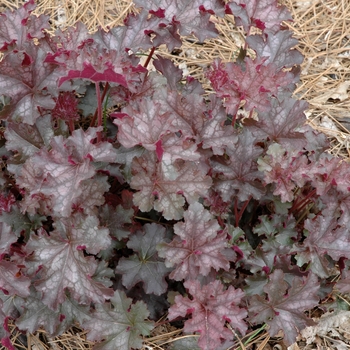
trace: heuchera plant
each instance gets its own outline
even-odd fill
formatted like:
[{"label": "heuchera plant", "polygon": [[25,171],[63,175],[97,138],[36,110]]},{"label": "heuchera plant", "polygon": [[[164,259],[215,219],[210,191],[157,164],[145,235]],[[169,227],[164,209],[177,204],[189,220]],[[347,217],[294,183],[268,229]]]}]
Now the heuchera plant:
[{"label": "heuchera plant", "polygon": [[[286,345],[292,344],[300,330],[314,323],[305,312],[319,305],[333,289],[349,292],[350,274],[349,269],[350,165],[328,154],[326,138],[305,125],[306,102],[296,100],[292,94],[298,80],[302,55],[294,48],[297,42],[282,22],[292,20],[289,12],[275,0],[235,0],[225,3],[218,0],[134,0],[138,12],[127,17],[123,26],[90,34],[82,23],[50,36],[46,30],[50,27],[47,15],[33,16],[34,1],[30,0],[16,12],[7,11],[0,16],[0,101],[2,170],[0,174],[0,337],[4,346],[12,349],[8,324],[11,319],[19,330],[33,332],[42,327],[53,336],[58,335],[77,322],[88,331],[88,339],[97,342],[96,349],[133,349],[142,347],[142,336],[148,336],[161,315],[184,323],[184,332],[199,333],[198,346],[205,350],[223,349],[252,327],[266,324],[271,337],[283,330]],[[155,51],[163,44],[170,51],[181,46],[185,36],[193,35],[200,42],[218,35],[212,17],[232,15],[236,23],[246,34],[245,44],[230,63],[216,59],[204,73],[214,92],[206,94],[200,82],[191,77],[183,78],[182,71]],[[147,55],[145,65],[140,65],[141,55]],[[156,71],[146,69],[151,59]],[[177,294],[173,303],[168,296],[169,292]]]}]

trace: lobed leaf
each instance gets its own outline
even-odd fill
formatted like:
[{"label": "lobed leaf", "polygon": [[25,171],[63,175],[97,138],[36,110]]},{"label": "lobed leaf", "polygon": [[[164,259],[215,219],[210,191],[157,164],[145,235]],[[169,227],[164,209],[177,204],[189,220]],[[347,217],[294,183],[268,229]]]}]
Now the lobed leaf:
[{"label": "lobed leaf", "polygon": [[185,317],[188,314],[192,314],[192,319],[185,321],[184,332],[199,332],[200,335],[198,343],[202,350],[214,350],[218,348],[222,339],[232,339],[232,332],[224,326],[227,321],[234,329],[238,329],[243,335],[247,327],[243,319],[247,316],[247,312],[238,306],[244,295],[242,291],[231,286],[226,291],[220,281],[215,281],[203,286],[197,281],[188,280],[184,284],[192,296],[192,299],[177,295],[175,298],[175,305],[170,306],[168,320],[172,320],[179,316]]},{"label": "lobed leaf", "polygon": [[180,281],[183,279],[188,280],[195,280],[199,274],[206,276],[214,269],[217,271],[221,268],[225,270],[229,269],[229,262],[223,252],[226,247],[226,242],[225,235],[219,232],[221,229],[218,223],[206,209],[199,203],[192,203],[184,214],[184,222],[180,222],[174,225],[174,229],[176,236],[172,242],[159,244],[158,248],[159,256],[165,258],[165,263],[167,267],[177,266],[170,274],[170,278]]},{"label": "lobed leaf", "polygon": [[167,285],[165,278],[171,270],[165,266],[164,262],[158,258],[156,246],[164,240],[165,236],[165,229],[160,225],[154,223],[152,224],[146,224],[143,228],[144,232],[140,231],[136,232],[128,241],[127,246],[135,252],[132,256],[120,259],[115,272],[122,274],[122,282],[125,287],[129,289],[139,282],[143,282],[145,292],[148,294],[153,293],[159,296],[167,291]]},{"label": "lobed leaf", "polygon": [[269,277],[269,282],[264,286],[264,290],[267,295],[267,298],[256,295],[251,297],[249,309],[251,316],[250,320],[255,324],[264,323],[266,322],[270,327],[268,331],[271,336],[275,336],[281,329],[284,334],[284,342],[288,346],[294,343],[299,331],[303,329],[307,326],[312,325],[313,321],[305,315],[304,311],[312,308],[319,303],[319,298],[317,294],[319,288],[319,284],[316,275],[310,273],[306,278],[294,277],[290,287],[284,279],[284,274],[282,270],[276,269]]},{"label": "lobed leaf", "polygon": [[95,346],[95,350],[112,350],[116,349],[123,350],[128,350],[134,347],[138,349],[142,347],[142,340],[140,335],[147,336],[153,328],[152,322],[145,321],[149,314],[145,304],[141,300],[132,305],[131,299],[127,298],[124,292],[115,291],[109,303],[101,304],[97,304],[91,318],[83,323],[84,328],[89,330],[87,338],[93,341],[103,341]]}]

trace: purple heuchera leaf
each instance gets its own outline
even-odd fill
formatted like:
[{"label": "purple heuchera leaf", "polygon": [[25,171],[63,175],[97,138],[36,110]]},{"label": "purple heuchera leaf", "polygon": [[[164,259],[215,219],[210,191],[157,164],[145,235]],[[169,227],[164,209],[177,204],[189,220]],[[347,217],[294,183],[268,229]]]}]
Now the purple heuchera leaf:
[{"label": "purple heuchera leaf", "polygon": [[348,270],[343,270],[341,274],[341,279],[337,281],[335,286],[336,290],[340,291],[340,292],[345,294],[350,292],[350,271]]},{"label": "purple heuchera leaf", "polygon": [[99,227],[97,218],[92,216],[85,217],[77,214],[67,219],[56,222],[56,229],[48,235],[42,228],[38,236],[31,235],[30,239],[26,246],[26,250],[28,254],[33,253],[26,259],[31,273],[37,275],[37,279],[34,284],[36,289],[42,293],[42,301],[52,309],[57,309],[60,304],[64,301],[66,288],[70,291],[71,296],[81,304],[88,304],[92,301],[97,303],[101,303],[111,296],[112,290],[108,288],[98,280],[98,276],[94,276],[97,269],[97,262],[93,256],[86,257],[82,251],[85,250],[91,254],[97,254],[100,250],[105,249],[112,243],[107,230]]},{"label": "purple heuchera leaf", "polygon": [[[125,52],[119,52],[112,49],[108,49],[90,37],[82,41],[77,48],[71,49],[68,39],[67,41],[69,49],[64,47],[58,46],[56,53],[49,53],[44,62],[59,65],[58,71],[61,75],[57,84],[61,86],[65,81],[73,79],[86,79],[95,83],[102,82],[108,82],[120,85],[124,87],[133,87],[128,85],[128,80],[135,80],[140,82],[140,73],[148,72],[145,68],[139,65],[135,68],[133,62]],[[79,33],[72,31],[70,35],[79,35]]]},{"label": "purple heuchera leaf", "polygon": [[237,196],[239,200],[244,201],[251,197],[258,199],[264,194],[265,190],[264,186],[262,185],[263,175],[258,169],[256,163],[259,156],[264,151],[259,147],[255,146],[257,139],[246,128],[238,137],[237,143],[233,146],[226,148],[225,156],[221,157],[213,157],[210,163],[213,169],[214,189],[219,192],[222,198],[226,202],[230,201]]},{"label": "purple heuchera leaf", "polygon": [[210,21],[210,15],[215,13],[216,15],[221,16],[224,14],[224,7],[222,2],[217,0],[180,0],[175,2],[171,0],[135,0],[135,5],[141,7],[145,10],[149,11],[149,13],[162,19],[165,25],[174,24],[178,26],[179,33],[183,36],[194,34],[201,42],[208,38],[216,37],[218,32],[217,31],[214,24]]},{"label": "purple heuchera leaf", "polygon": [[303,187],[307,180],[306,176],[303,175],[308,172],[308,161],[306,157],[292,149],[289,151],[285,150],[280,144],[274,143],[269,146],[265,156],[258,159],[258,170],[264,173],[264,181],[266,184],[273,183],[275,184],[273,195],[280,195],[282,202],[291,202],[294,197],[294,190],[296,186]]},{"label": "purple heuchera leaf", "polygon": [[204,121],[203,126],[200,132],[200,139],[202,143],[202,148],[204,149],[211,148],[214,155],[223,155],[225,151],[225,145],[232,149],[238,140],[237,135],[232,125],[226,125],[227,115],[223,106],[221,100],[211,95],[209,97],[210,101],[207,105],[207,119]]},{"label": "purple heuchera leaf", "polygon": [[91,179],[85,180],[80,183],[81,195],[74,202],[72,207],[74,211],[82,211],[88,215],[96,215],[98,212],[98,207],[105,203],[105,199],[104,194],[108,191],[110,187],[107,176],[102,176],[97,174]]},{"label": "purple heuchera leaf", "polygon": [[310,180],[316,189],[318,194],[322,196],[335,189],[340,193],[338,194],[348,195],[350,187],[350,179],[349,164],[341,159],[334,157],[329,154],[322,154],[319,159],[318,162],[314,162],[310,165],[308,170],[304,176]]},{"label": "purple heuchera leaf", "polygon": [[75,322],[79,322],[80,324],[85,320],[90,318],[90,306],[82,305],[68,297],[65,298],[64,302],[60,304],[59,308],[55,311],[50,308],[42,302],[40,293],[33,290],[31,290],[31,295],[23,300],[19,302],[21,306],[21,316],[16,321],[16,325],[20,330],[32,333],[36,332],[41,326],[54,337],[61,334],[65,331]]},{"label": "purple heuchera leaf", "polygon": [[185,198],[189,204],[197,201],[199,197],[205,195],[211,184],[211,180],[209,176],[205,176],[195,163],[184,161],[179,161],[174,164],[172,177],[166,176],[162,170],[161,163],[157,161],[155,153],[145,152],[143,156],[133,160],[132,167],[133,176],[130,184],[133,189],[138,190],[134,195],[134,204],[138,206],[141,211],[148,212],[153,208],[158,211],[163,213],[163,215],[167,220],[176,219],[181,219],[183,215]]},{"label": "purple heuchera leaf", "polygon": [[[101,161],[114,162],[116,158],[116,153],[110,143],[104,142],[95,145],[90,142],[96,137],[98,128],[91,128],[84,133],[82,129],[75,130],[69,138],[64,140],[62,136],[55,136],[51,142],[52,149],[48,151],[44,148],[39,152],[27,160],[22,169],[21,174],[18,180],[25,189],[29,192],[23,203],[24,210],[31,211],[40,205],[42,212],[48,215],[54,214],[58,216],[68,217],[71,214],[73,205],[82,194],[83,189],[87,189],[84,180],[88,180],[95,175],[96,171],[91,161]],[[107,189],[103,185],[102,190]]]},{"label": "purple heuchera leaf", "polygon": [[179,316],[185,317],[188,314],[192,314],[192,319],[185,321],[184,331],[189,333],[194,332],[199,332],[200,336],[198,344],[204,350],[214,350],[218,348],[221,340],[232,338],[232,331],[225,327],[226,321],[235,329],[239,330],[241,334],[245,334],[247,327],[243,319],[247,316],[247,312],[238,306],[244,296],[244,292],[231,286],[226,291],[220,281],[217,280],[207,285],[201,286],[198,281],[186,281],[184,285],[192,296],[192,299],[177,295],[175,298],[175,305],[170,307],[168,318],[172,320]]},{"label": "purple heuchera leaf", "polygon": [[3,311],[3,302],[0,298],[0,341],[3,346],[10,350],[15,350],[15,348],[12,344],[11,340],[10,339],[11,333],[8,327],[8,321],[9,319]]},{"label": "purple heuchera leaf", "polygon": [[306,121],[304,113],[308,105],[306,101],[298,101],[283,94],[279,94],[277,98],[270,98],[271,106],[270,111],[258,112],[258,121],[251,118],[245,119],[244,126],[253,133],[254,136],[263,141],[274,142],[278,143],[287,148],[289,148],[292,144],[293,148],[302,150],[306,144],[306,140],[304,133],[296,131],[296,130],[304,125]]},{"label": "purple heuchera leaf", "polygon": [[128,237],[130,233],[130,229],[124,225],[132,223],[132,218],[134,214],[134,209],[125,209],[119,204],[115,209],[111,205],[105,204],[104,206],[100,207],[100,211],[99,216],[101,225],[108,228],[111,236],[121,240]]},{"label": "purple heuchera leaf", "polygon": [[[115,113],[111,115],[118,118],[114,120],[114,124],[118,125],[118,140],[125,148],[130,148],[136,145],[141,145],[149,151],[155,151],[157,155],[157,159],[164,162],[164,165],[171,165],[176,159],[193,160],[198,160],[200,156],[196,151],[197,147],[195,143],[190,139],[190,129],[187,123],[181,119],[180,121],[174,117],[170,110],[166,112],[162,111],[160,104],[149,99],[144,99],[137,104],[137,111],[129,105],[123,109],[121,113]],[[181,123],[185,130],[189,130],[187,137],[178,133]]]},{"label": "purple heuchera leaf", "polygon": [[138,349],[142,347],[142,340],[140,336],[148,336],[153,327],[152,323],[144,320],[150,315],[146,306],[141,300],[132,305],[132,300],[126,297],[125,292],[115,291],[113,296],[110,299],[110,303],[100,304],[95,305],[95,309],[88,321],[83,322],[83,327],[89,331],[87,338],[93,341],[103,341],[95,346],[100,350],[123,350]]},{"label": "purple heuchera leaf", "polygon": [[137,110],[134,109],[129,105],[123,109],[121,113],[116,113],[111,116],[118,117],[113,121],[118,127],[118,140],[125,148],[130,148],[136,145],[141,145],[145,148],[151,151],[155,151],[157,142],[160,141],[163,136],[169,133],[174,133],[179,130],[169,112],[161,112],[159,104],[149,99],[144,99],[137,104]]},{"label": "purple heuchera leaf", "polygon": [[350,249],[349,228],[344,225],[339,225],[336,218],[330,215],[319,215],[312,219],[307,219],[305,222],[304,227],[307,231],[307,236],[302,245],[295,244],[294,251],[297,252],[296,259],[299,267],[308,264],[310,269],[321,278],[326,278],[330,276],[330,263],[326,256],[327,253],[334,261],[338,261],[341,258],[350,258]]},{"label": "purple heuchera leaf", "polygon": [[159,259],[156,249],[157,244],[164,240],[165,232],[165,228],[160,225],[154,223],[152,224],[147,224],[143,226],[144,232],[139,231],[131,237],[127,244],[128,248],[133,249],[135,254],[127,258],[121,258],[116,269],[116,273],[122,274],[122,282],[125,287],[129,289],[139,282],[142,281],[144,285],[144,289],[147,294],[153,293],[159,296],[167,291],[167,284],[165,280],[166,275],[172,270],[167,268],[162,260]]},{"label": "purple heuchera leaf", "polygon": [[291,20],[292,18],[286,6],[282,6],[278,4],[277,0],[235,0],[227,4],[226,13],[234,15],[238,26],[242,25],[246,32],[249,33],[252,26],[256,27],[264,31],[265,28],[278,30],[283,21]]},{"label": "purple heuchera leaf", "polygon": [[[6,146],[5,146],[7,150],[15,151],[20,157],[22,162],[39,151],[41,147],[45,146],[44,140],[36,124],[32,125],[27,124],[23,123],[16,123],[8,122],[7,127],[4,134],[6,141]],[[47,129],[46,135],[51,134],[52,128],[51,130]],[[51,116],[50,119],[50,125],[51,123]]]},{"label": "purple heuchera leaf", "polygon": [[219,60],[215,60],[210,71],[206,74],[218,96],[225,99],[225,105],[227,113],[234,115],[236,114],[240,105],[241,101],[245,101],[244,107],[248,112],[256,108],[258,112],[266,112],[270,110],[271,106],[270,100],[272,96],[277,96],[278,92],[284,89],[290,89],[290,84],[294,82],[294,77],[292,73],[277,70],[275,65],[272,63],[264,65],[265,59],[253,59],[246,57],[244,61],[244,68],[239,64],[235,62],[231,62],[224,64]]},{"label": "purple heuchera leaf", "polygon": [[306,278],[294,277],[290,287],[284,279],[284,271],[276,269],[269,277],[269,282],[265,285],[264,290],[267,295],[267,299],[257,295],[251,297],[249,311],[251,315],[250,319],[254,324],[267,323],[270,327],[268,331],[271,336],[275,336],[281,329],[284,334],[284,342],[288,346],[294,343],[299,331],[310,325],[315,323],[305,315],[304,311],[312,308],[318,305],[319,299],[317,293],[320,287],[317,276],[311,273]]},{"label": "purple heuchera leaf", "polygon": [[25,52],[11,52],[4,57],[0,62],[0,94],[11,98],[10,104],[0,112],[0,117],[9,119],[16,122],[22,122],[32,125],[40,115],[39,108],[52,109],[55,105],[53,96],[57,95],[57,76],[55,72],[55,66],[44,62],[46,54],[52,50],[46,42],[42,42],[41,45],[36,45],[32,42],[28,42]]},{"label": "purple heuchera leaf", "polygon": [[246,38],[246,41],[250,48],[254,50],[259,58],[264,58],[267,60],[263,63],[266,65],[270,63],[274,64],[278,70],[285,68],[289,68],[295,65],[300,65],[303,61],[303,55],[297,50],[292,48],[298,44],[298,40],[292,37],[293,32],[288,30],[284,30],[273,32],[266,30],[264,35],[251,35]]},{"label": "purple heuchera leaf", "polygon": [[9,225],[4,222],[0,222],[0,262],[4,254],[8,254],[10,249],[11,244],[12,244],[18,241],[16,236]]},{"label": "purple heuchera leaf", "polygon": [[28,277],[23,276],[20,268],[15,264],[11,262],[3,260],[0,260],[0,290],[7,295],[18,295],[23,297],[27,297],[30,293],[29,288],[31,281]]},{"label": "purple heuchera leaf", "polygon": [[0,15],[0,51],[7,51],[8,47],[13,45],[18,50],[23,50],[25,43],[34,38],[39,39],[45,37],[44,30],[50,28],[49,20],[49,16],[45,15],[35,16],[30,14],[36,7],[34,0],[30,0],[17,10],[13,11],[8,10],[1,14]]},{"label": "purple heuchera leaf", "polygon": [[214,269],[217,271],[220,269],[228,270],[230,266],[229,262],[223,253],[226,247],[226,235],[220,231],[221,229],[218,223],[206,209],[199,203],[192,203],[184,214],[184,222],[180,222],[174,225],[174,230],[177,237],[170,243],[162,243],[158,247],[159,256],[165,258],[165,263],[167,267],[171,267],[176,266],[175,270],[170,274],[170,278],[177,280],[188,279],[196,279],[199,274],[206,276]]}]

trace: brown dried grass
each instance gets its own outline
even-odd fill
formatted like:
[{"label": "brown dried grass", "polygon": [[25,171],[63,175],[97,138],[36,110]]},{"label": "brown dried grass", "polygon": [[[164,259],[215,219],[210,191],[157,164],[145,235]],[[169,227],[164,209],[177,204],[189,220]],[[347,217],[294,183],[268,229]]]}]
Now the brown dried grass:
[{"label": "brown dried grass", "polygon": [[[295,22],[287,24],[299,40],[298,48],[306,58],[302,64],[301,81],[295,92],[296,97],[307,100],[310,106],[307,112],[308,122],[316,129],[328,135],[331,143],[330,153],[350,160],[350,117],[349,113],[350,101],[349,97],[350,83],[350,2],[346,0],[284,0],[282,1],[291,11]],[[83,21],[91,32],[100,27],[106,30],[110,27],[122,25],[124,17],[134,9],[131,0],[37,0],[38,6],[35,13],[40,14],[44,13],[50,16],[53,29],[59,27],[63,28],[73,25],[78,21]],[[235,28],[232,18],[228,16],[224,19],[215,19],[220,36],[201,45],[189,37],[181,49],[172,54],[161,48],[162,52],[179,64],[183,70],[202,81],[209,90],[203,75],[203,69],[208,66],[213,59],[219,57],[224,61],[230,61],[238,52],[244,37],[240,30]],[[71,350],[92,349],[93,343],[86,340],[86,333],[78,327],[73,327],[59,337],[51,338],[42,329],[34,334],[22,334],[11,324],[12,340],[17,349],[39,350],[54,349],[67,349]],[[145,349],[165,350],[173,341],[182,337],[181,330],[163,326],[157,326],[151,336],[145,340]],[[234,349],[272,349],[271,340],[264,330],[259,334],[250,333],[242,339],[237,339]],[[18,8],[24,0],[0,0],[0,10]],[[278,339],[274,342],[278,344]]]}]

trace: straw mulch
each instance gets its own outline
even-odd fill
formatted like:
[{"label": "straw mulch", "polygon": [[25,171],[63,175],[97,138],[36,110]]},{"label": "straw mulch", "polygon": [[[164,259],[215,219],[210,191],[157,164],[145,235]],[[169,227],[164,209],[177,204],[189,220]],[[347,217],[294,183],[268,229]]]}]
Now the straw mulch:
[{"label": "straw mulch", "polygon": [[[330,152],[350,161],[350,117],[349,113],[350,101],[349,97],[350,83],[350,2],[346,0],[284,0],[282,1],[291,11],[294,19],[294,23],[286,23],[294,32],[300,43],[298,48],[305,56],[301,74],[301,81],[295,93],[297,97],[308,100],[310,107],[307,112],[308,122],[316,129],[328,134],[331,144]],[[53,28],[73,25],[78,21],[83,21],[92,32],[98,27],[107,28],[122,24],[124,17],[133,10],[132,0],[37,0],[38,6],[35,14],[45,13],[51,16]],[[228,17],[224,19],[216,19],[216,25],[220,33],[219,37],[209,41],[203,45],[199,45],[189,38],[181,49],[171,54],[166,52],[183,70],[185,75],[190,74],[205,83],[202,70],[216,57],[221,57],[225,61],[231,60],[237,53],[244,39],[242,33],[234,27],[233,19]],[[51,338],[43,331],[39,331],[34,334],[22,334],[13,327],[13,341],[17,349],[39,350],[50,349],[92,349],[93,343],[87,341],[84,333],[79,327],[72,327],[69,331],[57,338]],[[350,347],[348,331],[342,331],[339,322],[331,332],[338,334],[336,338],[317,334],[313,344],[307,345],[302,339],[289,350],[323,349],[346,348]],[[271,339],[263,328],[237,340],[233,349],[284,350],[285,346],[281,343],[279,338]],[[167,323],[155,328],[151,338],[145,339],[144,349],[165,350],[178,339],[184,337],[179,329],[171,328]],[[22,4],[25,0],[0,0],[0,12],[6,8],[14,9]],[[192,336],[186,339],[190,341]]]}]

